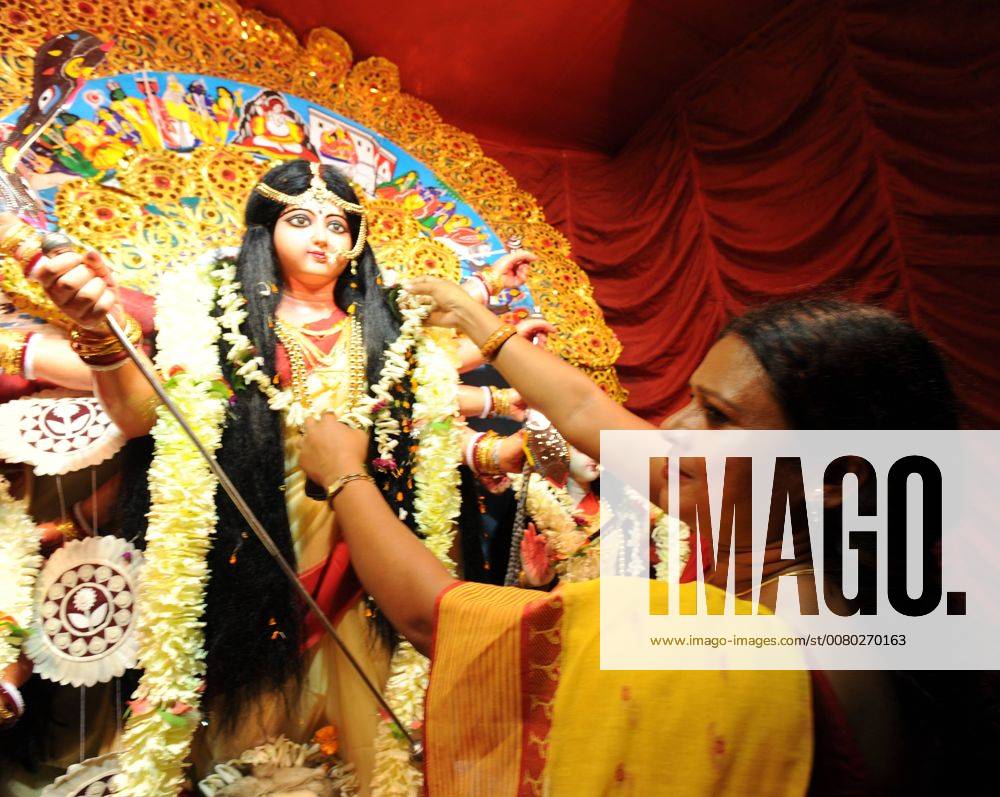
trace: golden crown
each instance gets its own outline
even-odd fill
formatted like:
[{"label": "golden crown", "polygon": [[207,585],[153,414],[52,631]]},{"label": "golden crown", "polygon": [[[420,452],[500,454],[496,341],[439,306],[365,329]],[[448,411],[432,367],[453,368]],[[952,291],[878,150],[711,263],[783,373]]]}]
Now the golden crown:
[{"label": "golden crown", "polygon": [[366,208],[362,205],[348,201],[329,189],[321,175],[321,164],[313,162],[310,166],[313,175],[308,188],[302,193],[295,195],[286,194],[261,181],[255,185],[254,191],[268,199],[284,205],[291,205],[321,212],[323,207],[332,204],[347,212],[366,217]]}]

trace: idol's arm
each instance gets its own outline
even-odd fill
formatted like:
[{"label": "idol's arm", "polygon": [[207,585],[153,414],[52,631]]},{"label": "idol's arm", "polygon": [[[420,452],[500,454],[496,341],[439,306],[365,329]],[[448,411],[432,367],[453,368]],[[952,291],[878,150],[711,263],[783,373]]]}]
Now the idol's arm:
[{"label": "idol's arm", "polygon": [[92,390],[91,372],[72,350],[67,339],[56,337],[51,337],[35,334],[30,337],[24,359],[25,365],[24,374],[26,378],[43,380],[75,390]]},{"label": "idol's arm", "polygon": [[[394,627],[422,653],[429,654],[433,637],[435,603],[441,591],[456,581],[422,543],[396,516],[373,483],[362,480],[348,482],[333,500],[339,531],[349,546],[352,566],[366,591],[371,594]],[[330,413],[320,419],[307,421],[299,463],[308,476],[318,484],[329,485],[344,475],[366,472],[367,435],[343,425]]]},{"label": "idol's arm", "polygon": [[[40,283],[53,303],[81,328],[106,337],[110,335],[104,320],[110,313],[121,323],[126,319],[110,272],[95,252],[83,255],[71,251],[50,257],[43,257],[35,263],[29,276]],[[148,433],[155,421],[156,395],[133,362],[129,361],[112,370],[101,370],[92,372],[92,388],[102,401],[110,417],[128,437],[137,437]],[[8,240],[10,232],[23,224],[10,214],[0,214],[0,239]]]}]

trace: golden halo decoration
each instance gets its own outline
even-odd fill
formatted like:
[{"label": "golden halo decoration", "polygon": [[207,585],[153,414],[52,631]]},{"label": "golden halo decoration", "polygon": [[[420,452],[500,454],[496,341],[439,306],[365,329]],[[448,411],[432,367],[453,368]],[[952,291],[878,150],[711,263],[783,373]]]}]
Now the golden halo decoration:
[{"label": "golden halo decoration", "polygon": [[119,180],[123,191],[159,205],[166,203],[175,203],[191,193],[190,179],[188,175],[189,161],[181,154],[167,150],[156,152],[145,152],[135,158],[129,167],[121,172]]},{"label": "golden halo decoration", "polygon": [[377,260],[383,270],[392,270],[402,279],[408,279],[431,276],[456,281],[460,278],[460,264],[454,252],[445,245],[430,238],[423,237],[403,239],[375,250]]},{"label": "golden halo decoration", "polygon": [[[310,32],[303,47],[285,23],[225,0],[7,0],[0,6],[0,118],[8,117],[31,93],[32,54],[48,33],[48,20],[58,20],[62,29],[80,28],[117,43],[96,73],[97,78],[146,70],[208,75],[281,90],[336,112],[387,137],[417,157],[480,216],[507,246],[515,241],[540,255],[543,261],[529,283],[540,310],[560,323],[568,323],[581,308],[596,309],[587,275],[572,260],[568,240],[547,223],[536,199],[522,190],[502,165],[485,156],[475,137],[443,122],[433,106],[403,91],[397,66],[378,56],[355,63],[349,44],[338,33],[321,27]],[[108,247],[127,258],[135,287],[150,288],[155,252],[142,252],[142,247],[168,242],[174,257],[178,250],[203,251],[237,235],[247,187],[268,164],[248,160],[246,152],[233,147],[205,147],[188,161],[201,164],[196,177],[185,182],[201,201],[196,209],[179,202],[156,205],[162,218],[146,223],[94,186],[65,184],[58,191],[84,200],[84,212],[57,200],[60,221],[65,218],[71,231],[104,252]],[[596,347],[592,353],[567,345],[559,352],[590,372],[610,394],[621,400],[625,395],[608,360],[621,346],[599,313],[583,320]],[[106,154],[123,185],[159,178],[161,195],[175,197],[174,173],[159,160],[147,161],[148,153],[132,150]],[[371,218],[373,247],[388,241],[400,218],[387,208],[382,220],[378,208]],[[427,236],[414,249],[428,253],[424,265],[452,274],[454,267]],[[100,206],[105,208],[100,219],[90,217]]]}]

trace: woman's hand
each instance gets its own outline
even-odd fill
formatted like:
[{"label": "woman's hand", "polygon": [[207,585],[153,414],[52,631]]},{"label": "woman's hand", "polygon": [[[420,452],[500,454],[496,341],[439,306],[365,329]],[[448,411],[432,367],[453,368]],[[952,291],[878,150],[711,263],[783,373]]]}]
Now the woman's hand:
[{"label": "woman's hand", "polygon": [[81,253],[67,252],[55,256],[42,258],[32,271],[31,277],[39,282],[55,305],[81,327],[102,331],[106,331],[105,318],[111,311],[118,315],[122,313],[116,288],[110,271],[96,252]]},{"label": "woman's hand", "polygon": [[507,288],[518,288],[523,285],[527,278],[531,264],[537,260],[537,256],[526,250],[517,250],[503,256],[491,264],[490,268],[501,277],[503,286]]},{"label": "woman's hand", "polygon": [[309,478],[318,485],[327,487],[337,479],[348,474],[365,472],[369,441],[368,432],[356,430],[343,423],[333,413],[326,413],[317,419],[313,418],[306,421],[299,457],[299,465]]},{"label": "woman's hand", "polygon": [[431,277],[422,277],[403,283],[402,287],[411,294],[430,297],[435,302],[427,321],[432,325],[451,328],[461,328],[465,317],[472,311],[479,309],[488,312],[457,284],[443,279]]}]

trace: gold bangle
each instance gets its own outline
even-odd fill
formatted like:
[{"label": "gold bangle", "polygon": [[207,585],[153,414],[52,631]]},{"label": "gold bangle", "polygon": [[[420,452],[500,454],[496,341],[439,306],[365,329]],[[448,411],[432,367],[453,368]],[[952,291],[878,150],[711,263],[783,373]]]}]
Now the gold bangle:
[{"label": "gold bangle", "polygon": [[489,388],[491,395],[493,408],[491,413],[493,417],[510,417],[512,413],[514,403],[512,398],[515,391],[511,388],[498,388],[491,385]]},{"label": "gold bangle", "polygon": [[491,449],[487,449],[498,436],[494,430],[489,430],[476,441],[473,452],[473,457],[474,469],[478,475],[492,475],[490,464],[491,460]]},{"label": "gold bangle", "polygon": [[[126,350],[116,336],[108,332],[101,332],[76,326],[71,332],[71,348],[86,364],[103,365],[107,364],[100,361],[114,355],[122,353]],[[138,345],[142,338],[141,326],[133,317],[126,315],[123,330],[128,340],[134,345]]]},{"label": "gold bangle", "polygon": [[11,376],[23,376],[24,354],[29,334],[14,330],[0,330],[0,371]]},{"label": "gold bangle", "polygon": [[503,345],[512,337],[517,334],[516,328],[509,324],[503,324],[491,334],[480,348],[481,354],[485,361],[490,362],[493,360]]},{"label": "gold bangle", "polygon": [[502,275],[492,266],[486,266],[477,273],[492,297],[498,295],[504,287]]},{"label": "gold bangle", "polygon": [[23,265],[30,262],[42,251],[42,236],[40,232],[29,225],[22,222],[17,222],[6,232],[0,242],[0,253],[5,254],[13,258]]},{"label": "gold bangle", "polygon": [[16,222],[9,227],[0,240],[0,252],[13,256],[22,243],[30,235],[32,228],[28,225],[22,222]]},{"label": "gold bangle", "polygon": [[333,508],[333,501],[339,494],[343,490],[346,485],[353,481],[364,480],[374,483],[374,479],[368,473],[357,472],[340,477],[327,487],[326,496],[327,503]]},{"label": "gold bangle", "polygon": [[502,443],[502,439],[494,430],[489,430],[477,441],[473,455],[475,469],[478,475],[502,475],[502,470],[499,463],[499,453]]}]

